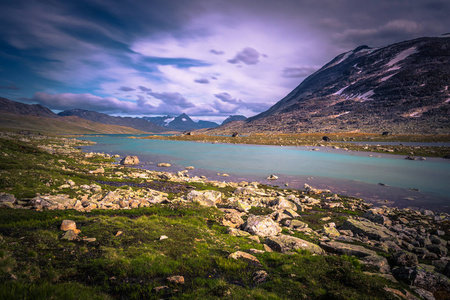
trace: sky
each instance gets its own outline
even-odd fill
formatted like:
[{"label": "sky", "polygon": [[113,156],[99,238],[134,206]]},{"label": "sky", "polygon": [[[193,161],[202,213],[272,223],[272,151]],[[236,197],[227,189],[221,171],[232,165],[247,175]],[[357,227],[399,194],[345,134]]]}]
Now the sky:
[{"label": "sky", "polygon": [[1,0],[0,5],[0,97],[31,104],[41,104],[55,111],[80,108],[116,115],[144,116],[177,115],[185,112],[194,119],[221,121],[230,115],[240,114],[249,117],[266,110],[289,93],[307,77],[338,55],[362,45],[380,47],[406,40],[426,36],[438,36],[450,32],[450,0],[315,0],[129,0],[125,1],[87,0],[66,1],[54,0]]}]

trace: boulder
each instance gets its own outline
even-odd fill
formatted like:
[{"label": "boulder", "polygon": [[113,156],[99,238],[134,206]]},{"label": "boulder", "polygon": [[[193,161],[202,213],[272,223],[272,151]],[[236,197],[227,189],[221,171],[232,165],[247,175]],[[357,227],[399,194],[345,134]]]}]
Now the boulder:
[{"label": "boulder", "polygon": [[332,241],[322,242],[321,241],[320,246],[328,252],[343,255],[355,256],[360,259],[361,263],[372,266],[377,268],[379,272],[386,273],[390,272],[390,268],[386,258],[377,255],[376,252],[365,248],[361,246],[343,243]]},{"label": "boulder", "polygon": [[332,241],[328,241],[330,242],[321,242],[320,245],[325,251],[332,253],[343,255],[355,256],[359,258],[363,258],[363,257],[376,255],[376,252],[365,248],[365,247],[361,246],[343,243]]},{"label": "boulder", "polygon": [[236,210],[231,209],[227,209],[225,212],[224,217],[221,219],[220,224],[227,227],[237,228],[241,226],[244,222],[244,221],[241,217],[239,212]]},{"label": "boulder", "polygon": [[370,209],[362,216],[365,218],[375,223],[382,224],[380,225],[390,226],[392,225],[392,221],[387,217],[380,213],[380,210],[374,209]]},{"label": "boulder", "polygon": [[252,234],[255,234],[262,237],[273,236],[278,234],[282,231],[281,227],[268,216],[260,216],[250,215],[244,225],[244,230]]},{"label": "boulder", "polygon": [[65,219],[67,220],[63,220],[63,221],[60,228],[62,231],[66,231],[70,230],[75,231],[77,230],[75,221],[69,220]]},{"label": "boulder", "polygon": [[413,253],[407,251],[401,250],[402,251],[397,251],[393,256],[393,260],[397,266],[413,267],[418,265],[418,260],[417,256]]},{"label": "boulder", "polygon": [[273,208],[277,210],[281,210],[288,209],[296,211],[297,209],[297,208],[296,204],[288,200],[281,196],[278,197],[270,203],[273,207]]},{"label": "boulder", "polygon": [[296,219],[292,220],[287,220],[285,223],[285,225],[292,229],[300,229],[307,228],[309,225],[306,223]]},{"label": "boulder", "polygon": [[229,227],[227,230],[227,232],[229,235],[241,237],[245,237],[250,236],[250,233],[246,232],[247,231],[240,230],[236,228]]},{"label": "boulder", "polygon": [[121,165],[135,165],[139,164],[139,160],[137,156],[125,156],[120,162]]},{"label": "boulder", "polygon": [[268,177],[266,178],[269,180],[277,180],[278,178],[279,177],[273,174],[272,174]]},{"label": "boulder", "polygon": [[289,253],[298,250],[306,250],[314,254],[324,254],[324,250],[317,245],[299,238],[294,237],[287,235],[280,234],[282,235],[268,237],[266,240],[266,244],[272,249],[279,252],[285,253]]},{"label": "boulder", "polygon": [[241,251],[237,251],[229,255],[229,259],[230,258],[237,260],[243,260],[247,262],[248,264],[260,267],[262,266],[258,259],[254,256],[248,253]]},{"label": "boulder", "polygon": [[447,298],[443,297],[442,299],[449,299],[450,295],[450,279],[444,275],[438,272],[436,272],[433,266],[422,264],[412,267],[398,267],[393,269],[392,272],[396,279],[403,281],[410,285],[425,289],[426,290],[444,296],[444,294]]},{"label": "boulder", "polygon": [[187,200],[191,202],[195,202],[198,203],[203,206],[214,206],[221,201],[222,194],[220,192],[211,190],[200,191],[192,190],[187,196]]},{"label": "boulder", "polygon": [[379,224],[374,223],[366,219],[357,220],[355,219],[348,219],[343,224],[340,229],[347,230],[351,230],[354,234],[358,234],[366,236],[370,239],[379,240],[386,240],[395,238],[395,233],[392,232],[385,227]]}]

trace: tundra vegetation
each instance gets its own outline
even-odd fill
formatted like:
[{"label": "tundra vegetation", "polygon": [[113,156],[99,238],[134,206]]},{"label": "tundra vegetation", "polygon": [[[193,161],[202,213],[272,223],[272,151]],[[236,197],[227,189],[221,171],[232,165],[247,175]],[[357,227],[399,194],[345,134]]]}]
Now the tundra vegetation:
[{"label": "tundra vegetation", "polygon": [[133,165],[120,165],[117,158],[101,153],[83,153],[79,148],[91,142],[66,138],[45,136],[28,132],[2,132],[0,136],[0,299],[231,299],[433,299],[448,299],[450,289],[448,247],[450,236],[449,214],[383,207],[376,208],[360,199],[338,195],[306,185],[303,191],[277,188],[252,182],[219,182],[189,175],[188,170],[175,173],[141,170],[135,157],[124,161]]},{"label": "tundra vegetation", "polygon": [[[450,135],[445,135],[391,134],[384,135],[382,134],[347,132],[349,133],[303,133],[299,134],[267,133],[259,133],[245,134],[241,135],[235,132],[230,134],[222,135],[210,135],[204,132],[196,134],[181,134],[169,136],[152,135],[139,138],[146,139],[192,141],[206,143],[222,143],[245,144],[285,146],[299,146],[322,147],[327,147],[349,151],[362,151],[384,153],[412,156],[450,157],[450,147],[439,144],[442,143],[450,143]],[[373,142],[404,142],[427,143],[436,143],[432,146],[409,146],[401,144],[397,145],[381,145],[373,144]],[[361,142],[356,145],[352,142]],[[364,144],[364,142],[370,142],[370,144]]]}]

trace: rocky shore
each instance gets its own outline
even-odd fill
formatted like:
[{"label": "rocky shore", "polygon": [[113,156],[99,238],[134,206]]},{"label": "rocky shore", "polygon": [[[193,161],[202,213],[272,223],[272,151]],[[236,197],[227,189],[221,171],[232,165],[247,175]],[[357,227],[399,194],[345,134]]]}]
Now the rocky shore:
[{"label": "rocky shore", "polygon": [[[188,171],[195,167],[187,166],[186,170],[174,173],[139,169],[139,158],[130,156],[121,158],[99,153],[83,153],[78,147],[87,143],[70,139],[52,138],[53,143],[48,143],[48,138],[32,134],[24,135],[9,133],[3,133],[0,139],[32,144],[40,142],[37,148],[55,157],[51,165],[63,175],[53,178],[46,178],[44,185],[51,188],[48,193],[42,193],[37,187],[35,197],[22,197],[9,192],[7,186],[3,184],[0,199],[0,209],[24,209],[40,211],[63,210],[73,210],[87,213],[100,210],[128,210],[158,206],[177,207],[189,206],[210,208],[218,211],[213,220],[224,229],[225,234],[235,237],[243,237],[262,246],[262,250],[255,249],[239,250],[229,254],[229,258],[246,262],[258,270],[254,277],[254,285],[270,281],[271,274],[258,257],[266,252],[278,252],[284,255],[296,255],[300,253],[316,256],[349,256],[363,266],[366,274],[382,277],[393,285],[386,285],[385,290],[399,299],[450,299],[450,259],[448,255],[450,235],[450,215],[431,211],[391,208],[384,206],[375,207],[364,200],[335,194],[331,191],[317,189],[306,184],[303,190],[280,189],[253,182],[239,182],[211,181],[203,176],[190,176]],[[86,240],[74,226],[65,230],[64,238],[69,240],[91,242],[96,240]],[[15,154],[2,149],[0,155],[11,157]],[[396,288],[396,284],[406,284],[410,289],[404,290]],[[10,176],[7,169],[3,167],[2,176]],[[165,167],[164,162],[160,162],[161,169]]]}]

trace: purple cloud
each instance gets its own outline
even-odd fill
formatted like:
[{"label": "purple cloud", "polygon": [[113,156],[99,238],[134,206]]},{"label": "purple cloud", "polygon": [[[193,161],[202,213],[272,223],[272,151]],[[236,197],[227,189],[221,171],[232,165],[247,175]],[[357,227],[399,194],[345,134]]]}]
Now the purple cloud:
[{"label": "purple cloud", "polygon": [[228,60],[229,63],[236,64],[241,62],[246,64],[249,65],[254,65],[258,63],[259,61],[260,53],[254,49],[249,47],[245,48],[241,51],[237,53],[235,57],[232,59]]},{"label": "purple cloud", "polygon": [[151,92],[152,90],[152,89],[142,86],[137,87],[143,92]]},{"label": "purple cloud", "polygon": [[287,67],[283,69],[282,73],[282,77],[287,78],[298,78],[305,77],[310,75],[319,69],[318,67],[314,66],[303,66],[299,67]]},{"label": "purple cloud", "polygon": [[123,86],[118,89],[121,91],[133,91],[136,89],[129,87]]},{"label": "purple cloud", "polygon": [[209,80],[205,78],[202,78],[194,80],[194,82],[202,84],[208,84],[209,82]]},{"label": "purple cloud", "polygon": [[173,105],[178,106],[182,108],[188,108],[195,107],[195,105],[183,97],[180,93],[176,92],[168,92],[158,93],[152,92],[154,93],[148,93],[152,96],[162,101],[167,105]]},{"label": "purple cloud", "polygon": [[222,55],[226,52],[223,51],[215,50],[216,49],[211,49],[210,52],[211,53],[218,55]]}]

